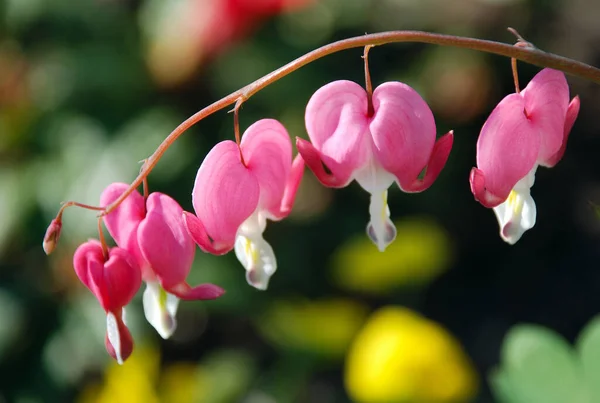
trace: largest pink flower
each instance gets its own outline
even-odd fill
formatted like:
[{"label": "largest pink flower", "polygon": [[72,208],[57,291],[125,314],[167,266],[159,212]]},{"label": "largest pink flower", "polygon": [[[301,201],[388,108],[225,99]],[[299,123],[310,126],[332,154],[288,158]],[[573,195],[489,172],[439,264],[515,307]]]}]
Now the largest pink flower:
[{"label": "largest pink flower", "polygon": [[250,126],[244,133],[240,146],[229,140],[218,143],[208,154],[198,170],[192,194],[192,201],[196,216],[186,212],[185,218],[189,232],[202,250],[215,254],[223,254],[235,249],[236,255],[246,270],[248,283],[256,288],[264,290],[277,267],[274,253],[271,247],[262,237],[267,219],[280,220],[290,213],[304,168],[304,163],[299,154],[292,163],[292,150],[290,138],[286,130],[277,120],[263,119]]},{"label": "largest pink flower", "polygon": [[525,231],[533,227],[536,220],[536,206],[530,194],[530,189],[534,183],[537,166],[552,167],[558,163],[565,151],[568,136],[578,114],[580,105],[579,98],[575,97],[569,104],[569,88],[565,77],[562,72],[547,68],[539,72],[520,93],[514,93],[505,97],[492,112],[482,129],[477,144],[477,168],[472,169],[470,177],[471,189],[476,199],[485,207],[493,208],[499,223],[501,237],[510,244],[516,243]]},{"label": "largest pink flower", "polygon": [[[344,187],[355,179],[371,196],[370,210],[371,219],[367,227],[367,233],[381,251],[395,239],[396,231],[389,217],[390,213],[387,204],[387,190],[395,181],[404,192],[420,192],[432,185],[446,163],[453,141],[453,135],[451,131],[436,142],[436,128],[433,115],[427,104],[414,89],[400,82],[387,82],[376,88],[372,95],[373,114],[368,113],[368,93],[359,85],[350,81],[335,81],[320,88],[311,98],[306,109],[305,119],[307,131],[312,143],[297,138],[297,148],[309,167],[322,184],[331,187]],[[425,176],[419,177],[425,168]]]}]

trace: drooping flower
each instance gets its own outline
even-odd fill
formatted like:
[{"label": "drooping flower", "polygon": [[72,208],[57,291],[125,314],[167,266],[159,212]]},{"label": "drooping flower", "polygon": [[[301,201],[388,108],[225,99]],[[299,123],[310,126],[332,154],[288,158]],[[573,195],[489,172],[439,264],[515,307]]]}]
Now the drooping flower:
[{"label": "drooping flower", "polygon": [[[451,131],[436,141],[436,128],[433,115],[426,103],[414,89],[400,82],[387,82],[376,88],[372,95],[374,113],[370,115],[368,111],[368,96],[366,91],[356,83],[342,80],[330,83],[320,88],[311,98],[306,108],[305,121],[308,134],[312,143],[302,139],[297,139],[297,149],[321,183],[326,186],[340,188],[355,180],[372,196],[369,209],[371,218],[366,232],[381,252],[395,239],[396,230],[389,217],[390,213],[387,203],[387,190],[395,181],[404,192],[421,192],[431,186],[445,165],[453,143],[453,135]],[[425,168],[424,177],[419,177]]]},{"label": "drooping flower", "polygon": [[477,168],[473,168],[470,175],[471,190],[477,200],[485,207],[493,208],[500,226],[500,234],[503,240],[510,244],[516,243],[521,237],[523,233],[534,226],[536,219],[536,207],[530,192],[538,166],[552,167],[558,163],[564,154],[568,137],[579,111],[580,103],[578,97],[573,98],[569,104],[569,88],[565,77],[562,72],[547,68],[539,72],[521,92],[508,95],[494,109],[482,128],[477,145]]},{"label": "drooping flower", "polygon": [[111,248],[106,257],[99,241],[91,240],[78,247],[74,255],[73,261],[75,272],[84,285],[94,294],[107,314],[107,329],[105,344],[108,352],[120,364],[129,357],[133,349],[133,340],[125,322],[125,306],[131,301],[141,284],[141,272],[133,256],[127,250],[117,247]]},{"label": "drooping flower", "polygon": [[185,218],[188,229],[196,242],[204,251],[218,255],[226,253],[234,249],[237,257],[245,268],[248,283],[258,289],[266,290],[270,278],[276,270],[276,260],[273,250],[263,237],[267,219],[280,221],[290,213],[304,168],[304,161],[298,155],[292,163],[292,147],[287,131],[277,120],[263,119],[250,126],[244,133],[240,146],[229,140],[218,143],[208,154],[198,170],[192,194],[192,200],[196,216],[186,212]]},{"label": "drooping flower", "polygon": [[[143,298],[144,311],[147,320],[158,332],[165,339],[171,336],[176,326],[175,317],[179,299],[190,300],[204,300],[217,298],[224,293],[224,289],[212,284],[202,284],[193,288],[185,281],[194,260],[195,244],[187,231],[183,221],[183,210],[175,200],[164,194],[156,192],[150,194],[146,200],[135,190],[112,212],[103,218],[109,232],[119,246],[129,251],[136,259],[141,269],[143,278],[147,285]],[[108,205],[118,198],[129,186],[124,183],[113,183],[106,188],[101,196],[101,205]]]}]

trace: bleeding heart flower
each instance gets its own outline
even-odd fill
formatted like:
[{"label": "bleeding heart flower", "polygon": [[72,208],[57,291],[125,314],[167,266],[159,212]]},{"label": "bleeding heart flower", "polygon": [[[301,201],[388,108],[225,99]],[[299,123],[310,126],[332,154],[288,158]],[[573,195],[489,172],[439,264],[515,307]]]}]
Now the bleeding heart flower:
[{"label": "bleeding heart flower", "polygon": [[[144,311],[147,320],[158,332],[165,339],[171,336],[176,326],[175,317],[179,299],[190,300],[204,300],[217,298],[224,293],[224,289],[212,284],[203,284],[192,288],[186,283],[186,278],[190,271],[195,255],[195,245],[183,222],[183,210],[175,200],[162,193],[151,193],[146,200],[136,191],[129,196],[112,212],[104,217],[106,227],[119,246],[129,251],[136,259],[141,269],[144,281],[148,284],[143,296]],[[101,196],[101,205],[108,205],[118,198],[129,186],[124,183],[113,183],[106,188]]]},{"label": "bleeding heart flower", "polygon": [[304,169],[304,162],[298,155],[292,164],[292,147],[287,131],[277,120],[263,119],[250,126],[244,134],[239,147],[232,141],[221,141],[209,152],[198,170],[192,194],[192,200],[196,216],[186,212],[185,217],[188,230],[202,250],[215,254],[224,254],[235,248],[236,255],[246,270],[248,283],[258,289],[265,290],[271,276],[276,270],[276,261],[272,247],[262,238],[267,219],[281,220],[290,213]]},{"label": "bleeding heart flower", "polygon": [[534,226],[536,219],[536,206],[530,194],[530,189],[534,183],[537,166],[552,167],[558,163],[564,154],[568,137],[579,111],[580,105],[579,98],[575,97],[569,104],[569,89],[564,73],[546,68],[539,72],[520,93],[514,93],[505,97],[492,112],[482,129],[477,144],[477,168],[473,168],[470,175],[471,190],[477,200],[486,207],[493,208],[500,226],[500,234],[503,240],[510,244],[516,243],[521,237],[523,233]]},{"label": "bleeding heart flower", "polygon": [[107,332],[105,340],[107,351],[120,364],[129,357],[133,349],[133,340],[129,331],[125,324],[125,306],[131,301],[141,284],[141,272],[133,256],[124,249],[116,247],[109,250],[106,257],[99,241],[91,240],[78,247],[74,255],[73,262],[76,274],[82,282],[96,297],[107,314]]},{"label": "bleeding heart flower", "polygon": [[[296,143],[299,152],[321,183],[330,187],[345,187],[354,179],[371,195],[369,211],[371,219],[367,227],[367,234],[381,252],[395,239],[396,230],[389,217],[390,213],[387,203],[387,190],[395,181],[404,192],[421,192],[431,186],[445,165],[453,143],[453,135],[451,131],[436,142],[436,129],[433,115],[426,103],[414,89],[400,82],[387,82],[376,88],[372,95],[374,114],[368,114],[368,94],[362,87],[352,81],[335,81],[320,88],[311,98],[306,109],[305,119],[307,131],[312,143],[299,138]],[[424,176],[419,178],[425,168]]]}]

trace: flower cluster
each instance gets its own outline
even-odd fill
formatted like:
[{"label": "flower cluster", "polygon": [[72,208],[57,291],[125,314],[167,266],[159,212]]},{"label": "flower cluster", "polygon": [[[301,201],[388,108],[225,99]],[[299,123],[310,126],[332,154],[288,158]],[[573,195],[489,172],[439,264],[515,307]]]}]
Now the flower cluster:
[{"label": "flower cluster", "polygon": [[[184,211],[175,200],[164,194],[132,192],[112,211],[102,218],[117,246],[109,249],[103,240],[83,243],[74,254],[75,273],[97,298],[107,314],[106,348],[120,363],[128,357],[133,347],[132,338],[126,326],[124,309],[144,282],[143,305],[146,318],[164,339],[170,337],[176,326],[175,316],[179,300],[202,300],[218,298],[224,291],[216,285],[206,284],[192,287],[185,282],[195,256],[196,243],[203,252],[221,255],[233,250],[246,272],[247,283],[264,291],[277,268],[275,253],[263,236],[268,219],[277,222],[290,214],[306,164],[324,186],[343,188],[354,180],[370,194],[369,218],[366,234],[381,252],[396,238],[396,228],[391,220],[387,200],[388,189],[394,182],[406,193],[422,192],[431,186],[447,162],[453,143],[452,130],[436,140],[436,127],[432,111],[416,91],[405,83],[387,82],[371,91],[369,77],[366,89],[351,81],[335,81],[320,88],[311,98],[306,106],[305,121],[309,141],[297,137],[296,144],[298,153],[294,159],[290,136],[282,124],[272,119],[263,119],[250,126],[238,142],[228,140],[218,143],[207,155],[198,170],[192,193],[193,213]],[[578,114],[579,101],[576,96],[569,104],[569,89],[563,73],[545,68],[522,91],[509,95],[496,107],[483,127],[477,146],[477,166],[470,174],[471,189],[476,199],[486,207],[493,208],[500,224],[502,238],[511,245],[535,224],[536,211],[530,191],[538,165],[552,167],[562,158],[569,132]],[[101,206],[113,205],[128,190],[128,184],[114,183],[101,194]],[[53,249],[59,237],[61,226],[60,214],[49,227],[44,243],[47,253]]]}]

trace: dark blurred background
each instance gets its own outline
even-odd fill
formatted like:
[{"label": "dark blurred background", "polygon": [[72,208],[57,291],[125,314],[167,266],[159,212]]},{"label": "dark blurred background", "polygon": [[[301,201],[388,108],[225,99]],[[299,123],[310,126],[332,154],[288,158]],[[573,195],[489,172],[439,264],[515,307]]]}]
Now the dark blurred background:
[{"label": "dark blurred background", "polygon": [[[171,340],[163,341],[143,319],[140,294],[127,310],[136,344],[134,355],[121,367],[111,361],[104,348],[105,316],[95,299],[74,275],[71,258],[76,246],[96,232],[94,212],[67,210],[60,245],[49,258],[41,250],[43,233],[64,199],[96,204],[102,191],[110,182],[130,182],[138,172],[139,164],[179,122],[205,106],[318,46],[343,38],[387,30],[412,29],[471,36],[511,43],[516,39],[505,29],[510,25],[538,47],[600,67],[600,1],[587,0],[0,0],[0,402],[243,402],[247,403],[294,402],[494,402],[486,377],[498,361],[503,338],[510,327],[524,321],[548,326],[571,341],[600,309],[600,221],[590,203],[600,203],[598,155],[600,148],[600,86],[568,76],[572,95],[579,94],[582,107],[562,162],[551,170],[540,168],[532,192],[537,205],[537,224],[513,247],[501,241],[495,216],[472,199],[468,180],[480,128],[495,104],[514,90],[509,59],[470,51],[417,44],[392,44],[374,48],[369,55],[374,85],[391,80],[404,81],[422,94],[433,110],[440,135],[454,128],[456,141],[447,165],[433,187],[421,194],[404,194],[395,186],[388,195],[392,217],[398,228],[398,239],[381,255],[365,236],[369,196],[356,183],[338,191],[321,187],[307,170],[291,218],[269,225],[265,235],[277,254],[279,268],[265,293],[250,288],[234,255],[215,257],[198,252],[190,283],[213,282],[228,290],[222,299],[210,302],[181,302],[178,314],[179,327]],[[331,80],[348,79],[363,83],[362,49],[352,49],[312,63],[246,101],[241,114],[242,130],[261,117],[281,119],[292,137],[305,137],[304,107],[314,91]],[[167,192],[191,211],[190,195],[196,171],[209,149],[220,140],[233,138],[232,116],[222,111],[194,126],[166,154],[149,178],[151,190]],[[519,63],[522,87],[540,69]]]}]

